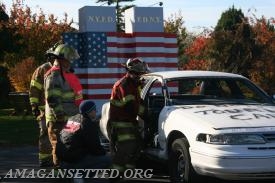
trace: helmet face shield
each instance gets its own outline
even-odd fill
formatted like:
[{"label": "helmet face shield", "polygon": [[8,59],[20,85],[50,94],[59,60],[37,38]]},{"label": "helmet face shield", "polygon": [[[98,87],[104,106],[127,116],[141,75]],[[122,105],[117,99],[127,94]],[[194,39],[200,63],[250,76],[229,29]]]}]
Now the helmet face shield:
[{"label": "helmet face shield", "polygon": [[68,52],[64,54],[65,59],[70,60],[68,61],[72,61],[80,58],[79,54],[78,53],[75,49],[71,48],[73,49]]}]

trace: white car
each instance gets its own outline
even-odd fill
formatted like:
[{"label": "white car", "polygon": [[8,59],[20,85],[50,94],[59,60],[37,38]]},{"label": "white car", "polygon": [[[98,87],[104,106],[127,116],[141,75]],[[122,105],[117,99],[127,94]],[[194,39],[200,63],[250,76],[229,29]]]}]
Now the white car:
[{"label": "white car", "polygon": [[[170,171],[170,177],[173,182],[191,182],[196,180],[197,175],[206,175],[228,180],[236,180],[275,179],[275,104],[272,97],[268,95],[261,89],[246,78],[240,75],[220,72],[202,71],[169,71],[165,72],[157,72],[144,75],[143,78],[145,85],[142,91],[141,96],[145,101],[147,116],[141,123],[144,140],[146,147],[142,152],[157,159],[166,161]],[[108,104],[104,104],[103,109],[102,118],[100,124],[103,133],[107,138],[106,126],[108,115]]]}]

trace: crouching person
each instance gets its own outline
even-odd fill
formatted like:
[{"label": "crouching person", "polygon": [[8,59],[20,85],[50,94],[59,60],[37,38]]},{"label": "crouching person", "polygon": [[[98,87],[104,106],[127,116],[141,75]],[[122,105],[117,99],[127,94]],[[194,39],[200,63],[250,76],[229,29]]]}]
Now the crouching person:
[{"label": "crouching person", "polygon": [[[107,169],[111,164],[111,159],[106,153],[103,147],[100,142],[99,135],[99,128],[96,122],[96,107],[95,103],[91,100],[83,100],[79,107],[79,111],[80,113],[76,115],[69,118],[66,124],[63,128],[60,133],[60,137],[57,147],[56,152],[58,157],[61,161],[61,167],[67,168],[76,169]],[[83,176],[86,177],[86,174]]]}]

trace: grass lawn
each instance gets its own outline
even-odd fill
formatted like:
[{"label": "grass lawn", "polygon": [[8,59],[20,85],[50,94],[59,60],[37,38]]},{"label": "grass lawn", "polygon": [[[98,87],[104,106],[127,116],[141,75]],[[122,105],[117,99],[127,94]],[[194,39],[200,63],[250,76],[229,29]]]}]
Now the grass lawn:
[{"label": "grass lawn", "polygon": [[38,143],[38,125],[36,120],[30,115],[21,115],[11,116],[12,111],[10,110],[1,109],[0,112],[0,147],[3,146],[12,146],[37,145]]}]

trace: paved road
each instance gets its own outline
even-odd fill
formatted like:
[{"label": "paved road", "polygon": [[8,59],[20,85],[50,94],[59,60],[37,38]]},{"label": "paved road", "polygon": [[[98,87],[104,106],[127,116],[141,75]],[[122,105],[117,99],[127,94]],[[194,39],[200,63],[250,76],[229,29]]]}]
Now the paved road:
[{"label": "paved road", "polygon": [[[44,173],[43,169],[42,172],[38,165],[38,156],[37,154],[38,150],[36,147],[30,146],[26,146],[28,147],[0,147],[0,178],[1,176],[0,182],[9,182],[13,183],[26,182],[47,182],[52,183],[57,182],[61,182],[60,178],[59,180],[53,179],[37,179],[37,173],[40,169],[40,172]],[[14,177],[16,170],[16,169],[20,169],[21,173],[25,168],[26,170],[25,175],[31,175],[28,177],[32,177],[32,169],[35,176],[34,177],[36,178],[29,179],[31,178],[23,179],[10,179],[11,178],[10,177]],[[161,178],[155,177],[155,179],[150,179],[150,181],[133,180],[125,181],[128,182],[141,182],[143,183],[148,182],[152,183],[153,182],[169,182],[167,176],[166,178],[162,177]],[[105,183],[108,181],[103,180],[99,180],[96,182],[100,183]],[[44,170],[47,174],[51,172],[52,169],[50,169]],[[85,182],[90,183],[95,182],[94,180],[88,180]],[[9,178],[5,178],[3,179],[4,176],[9,177]],[[64,181],[67,182],[69,181]]]},{"label": "paved road", "polygon": [[[36,172],[40,170],[38,166],[38,154],[37,156],[38,148],[31,146],[26,147],[0,147],[0,177],[3,177],[0,181],[1,183],[8,182],[12,183],[31,182],[35,183],[42,182],[56,183],[59,182],[69,182],[64,180],[56,179],[29,179],[31,178],[25,179],[3,179],[4,176],[14,175],[16,169],[21,169],[19,170],[27,169],[26,174],[30,175],[32,168],[36,176]],[[153,179],[147,180],[129,180],[124,182],[131,183],[149,183],[166,182],[170,182],[168,176],[162,175],[158,172],[159,175],[154,175]],[[225,181],[220,180],[207,177],[203,177],[201,182],[206,183],[240,183],[240,181],[233,182]],[[88,180],[84,183],[91,183],[96,182],[93,180]],[[108,181],[100,180],[96,183],[105,183]],[[253,183],[261,183],[264,181],[254,181]],[[252,183],[248,181],[243,181],[243,183]],[[51,169],[47,169],[46,172],[52,171]],[[270,183],[275,181],[265,181]],[[152,162],[148,162],[150,164],[152,165]],[[10,174],[12,170],[13,174]]]}]

